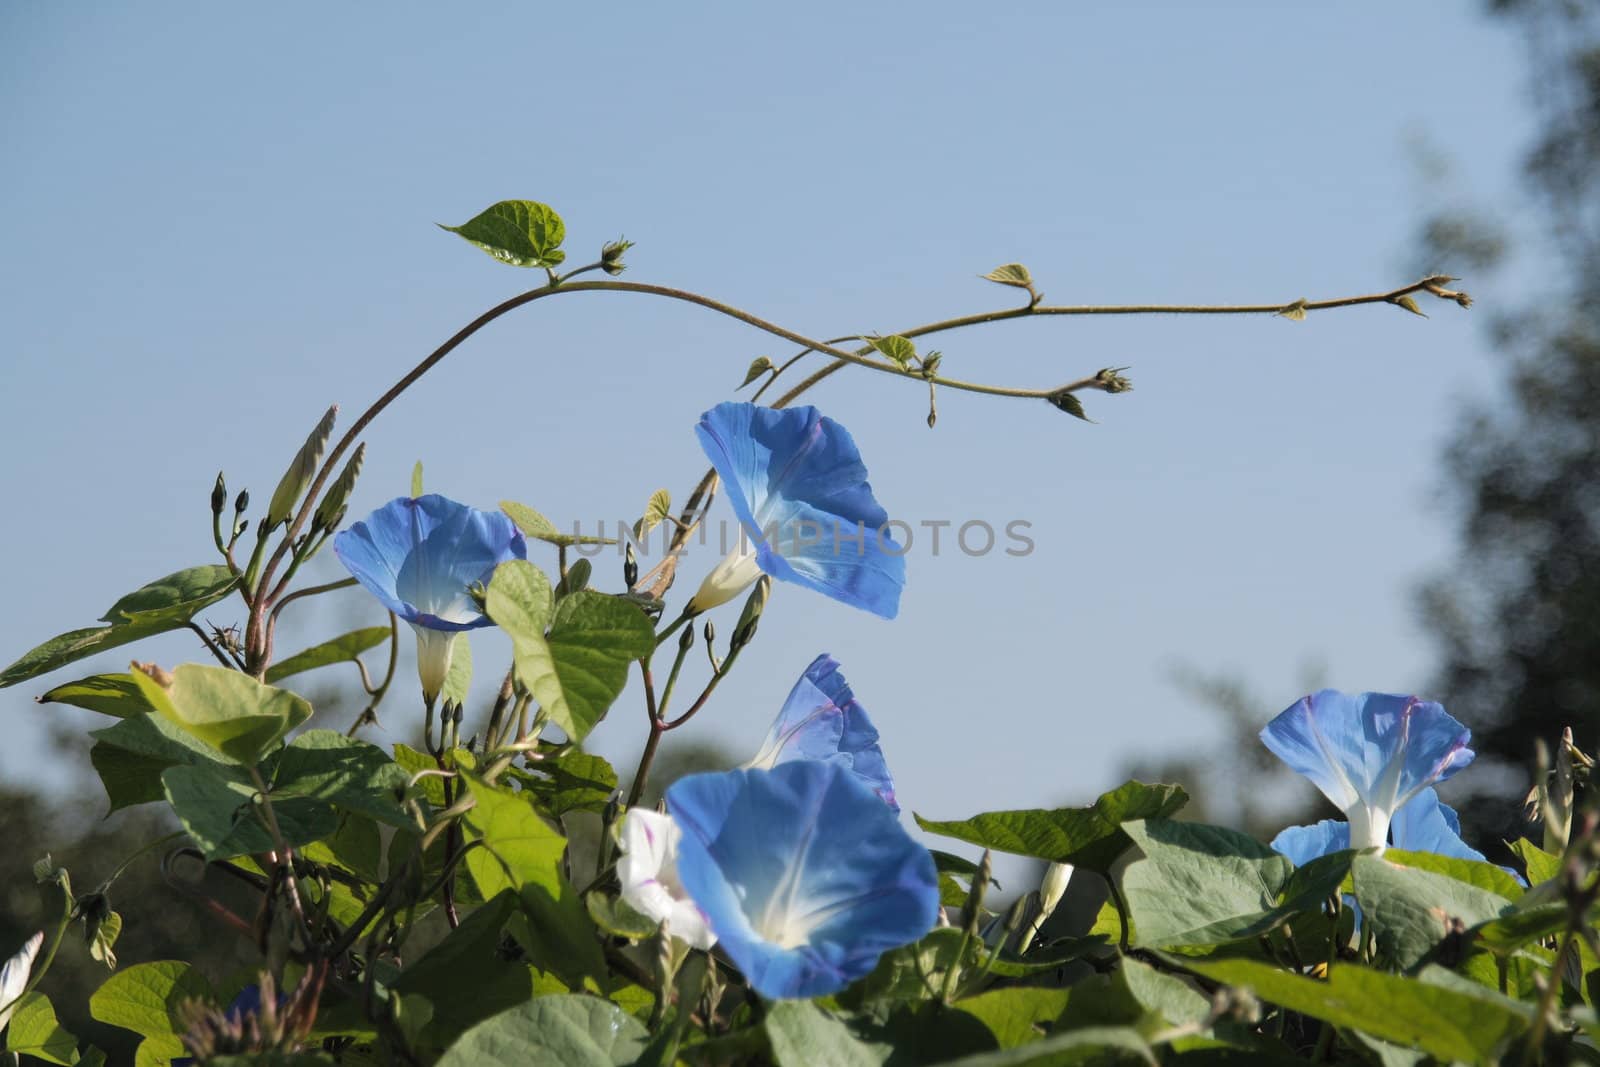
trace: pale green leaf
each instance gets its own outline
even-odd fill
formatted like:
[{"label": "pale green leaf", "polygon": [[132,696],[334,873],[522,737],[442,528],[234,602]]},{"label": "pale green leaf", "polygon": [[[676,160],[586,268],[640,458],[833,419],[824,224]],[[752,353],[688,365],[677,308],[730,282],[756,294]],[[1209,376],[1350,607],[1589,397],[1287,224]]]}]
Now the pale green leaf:
[{"label": "pale green leaf", "polygon": [[161,961],[130,966],[108,977],[90,998],[88,1011],[96,1020],[149,1037],[177,1034],[181,1028],[175,1012],[185,1000],[208,998],[210,990],[203,977],[186,962]]},{"label": "pale green leaf", "polygon": [[1507,1007],[1503,997],[1479,986],[1446,988],[1349,964],[1333,965],[1325,983],[1253,961],[1186,962],[1187,968],[1216,981],[1252,990],[1261,999],[1299,1013],[1404,1046],[1420,1048],[1441,1061],[1486,1064],[1497,1062],[1500,1052],[1527,1027],[1525,1016]]},{"label": "pale green leaf", "polygon": [[1132,780],[1099,798],[1088,808],[1028,809],[984,813],[962,821],[937,822],[915,815],[918,825],[925,831],[988,848],[1104,872],[1132,843],[1119,827],[1124,821],[1172,815],[1189,799],[1181,787],[1170,785],[1149,785]]},{"label": "pale green leaf", "polygon": [[126,718],[154,710],[145,697],[130,673],[91,676],[58,686],[35,698],[40,703],[63,703],[119,718]]},{"label": "pale green leaf", "polygon": [[381,748],[332,730],[312,730],[296,738],[279,756],[273,772],[272,795],[276,803],[281,797],[301,797],[317,800],[403,829],[414,824],[401,805],[410,775]]},{"label": "pale green leaf", "polygon": [[534,998],[491,1017],[467,1030],[445,1053],[436,1067],[480,1067],[485,1064],[558,1064],[564,1067],[621,1067],[635,1062],[643,1052],[649,1036],[644,1025],[607,1000],[581,995],[554,995]]},{"label": "pale green leaf", "polygon": [[984,279],[1004,285],[1031,290],[1033,282],[1031,274],[1026,266],[1013,262],[998,267],[982,276]]},{"label": "pale green leaf", "polygon": [[469,696],[473,669],[473,660],[469,638],[465,631],[456,635],[452,643],[450,666],[440,693],[440,698],[443,703],[449,705],[463,705]]},{"label": "pale green leaf", "polygon": [[870,337],[866,339],[868,344],[900,368],[907,369],[916,357],[915,344],[909,339],[899,335],[884,337]]},{"label": "pale green leaf", "polygon": [[893,1049],[885,1044],[868,1044],[858,1039],[844,1023],[808,1001],[780,1000],[770,1006],[763,1024],[771,1049],[774,1062],[780,1067],[810,1067],[824,1063],[830,1067],[881,1067],[888,1062]]},{"label": "pale green leaf", "polygon": [[132,675],[146,699],[167,720],[222,753],[226,758],[247,766],[254,764],[289,731],[311,716],[311,705],[298,695],[260,683],[245,673],[217,666],[186,664],[158,677],[136,667]]},{"label": "pale green leaf", "polygon": [[76,1038],[60,1026],[50,1001],[42,994],[35,991],[26,994],[16,1003],[6,1030],[4,1048],[10,1052],[69,1067],[77,1062]]},{"label": "pale green leaf", "polygon": [[360,654],[389,640],[391,631],[388,625],[358,629],[318,644],[274,664],[266,672],[265,679],[268,685],[306,671],[337,663],[355,661]]},{"label": "pale green leaf", "polygon": [[54,670],[66,664],[118,646],[185,626],[198,612],[230,594],[238,581],[225,566],[208,565],[183,570],[155,581],[118,600],[101,618],[108,626],[82,629],[58,635],[29,651],[0,673],[0,689]]},{"label": "pale green leaf", "polygon": [[444,229],[462,237],[501,262],[520,267],[554,267],[564,261],[566,255],[558,249],[565,237],[564,223],[558,214],[545,204],[524,200],[509,200],[496,203],[460,226],[439,225]]}]

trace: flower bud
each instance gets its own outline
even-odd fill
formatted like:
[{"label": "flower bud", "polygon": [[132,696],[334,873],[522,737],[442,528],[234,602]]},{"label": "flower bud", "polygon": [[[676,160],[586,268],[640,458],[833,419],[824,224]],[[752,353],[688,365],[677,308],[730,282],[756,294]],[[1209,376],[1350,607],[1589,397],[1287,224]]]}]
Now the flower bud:
[{"label": "flower bud", "polygon": [[686,625],[683,630],[679,639],[679,651],[685,654],[692,648],[695,640],[695,628],[691,625]]},{"label": "flower bud", "polygon": [[747,600],[730,641],[730,651],[740,649],[750,642],[754,635],[770,594],[772,580],[770,576],[762,574]]},{"label": "flower bud", "polygon": [[294,507],[314,476],[335,423],[338,408],[336,404],[327,411],[308,437],[282,477],[270,501],[266,520],[269,531],[288,519]]},{"label": "flower bud", "polygon": [[1050,863],[1042,880],[1039,892],[1042,914],[1040,922],[1054,912],[1065,892],[1074,871],[1072,864]]},{"label": "flower bud", "polygon": [[975,933],[979,919],[982,913],[982,904],[991,880],[992,862],[990,850],[986,849],[972,878],[969,893],[961,914],[960,923],[961,928],[970,934]]},{"label": "flower bud", "polygon": [[250,499],[248,489],[240,491],[235,499],[234,510],[236,515],[242,514],[248,507]]},{"label": "flower bud", "polygon": [[361,442],[357,447],[345,466],[319,502],[314,515],[313,526],[322,529],[334,529],[342,516],[364,463],[365,443]]},{"label": "flower bud", "polygon": [[220,516],[226,504],[228,495],[223,473],[219,471],[211,496],[210,502],[211,510],[214,516]]},{"label": "flower bud", "polygon": [[606,273],[613,276],[620,275],[627,268],[622,261],[623,254],[633,246],[633,242],[620,238],[616,241],[607,243],[603,246],[601,254],[601,266]]}]

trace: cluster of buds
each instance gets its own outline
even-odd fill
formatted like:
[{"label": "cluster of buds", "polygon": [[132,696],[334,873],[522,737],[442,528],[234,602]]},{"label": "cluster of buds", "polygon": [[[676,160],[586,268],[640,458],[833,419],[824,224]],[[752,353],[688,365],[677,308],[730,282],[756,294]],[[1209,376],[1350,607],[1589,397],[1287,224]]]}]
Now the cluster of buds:
[{"label": "cluster of buds", "polygon": [[301,1051],[314,1025],[327,967],[322,964],[306,972],[294,989],[286,996],[278,995],[271,974],[261,973],[259,985],[249,987],[225,1010],[205,1002],[190,1000],[179,1006],[179,1014],[187,1030],[181,1037],[185,1047],[199,1064],[223,1055],[266,1052],[292,1053]]}]

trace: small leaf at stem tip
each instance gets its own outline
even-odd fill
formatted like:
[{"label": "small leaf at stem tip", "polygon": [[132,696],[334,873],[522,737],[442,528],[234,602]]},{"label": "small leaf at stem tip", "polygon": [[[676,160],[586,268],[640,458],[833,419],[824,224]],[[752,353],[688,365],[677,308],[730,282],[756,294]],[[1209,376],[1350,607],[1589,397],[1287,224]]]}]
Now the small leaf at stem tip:
[{"label": "small leaf at stem tip", "polygon": [[652,493],[640,522],[639,536],[647,533],[667,518],[671,509],[671,495],[667,489],[663,488]]},{"label": "small leaf at stem tip", "polygon": [[1307,301],[1304,297],[1282,308],[1276,314],[1292,321],[1304,321],[1306,316]]},{"label": "small leaf at stem tip", "polygon": [[419,458],[414,465],[412,473],[410,486],[412,498],[420,498],[423,494],[423,463]]},{"label": "small leaf at stem tip", "polygon": [[563,262],[566,255],[558,249],[565,237],[564,224],[559,215],[545,204],[524,200],[509,200],[496,203],[459,227],[440,224],[441,229],[457,234],[501,262],[520,267],[551,268]]},{"label": "small leaf at stem tip", "polygon": [[772,361],[766,356],[760,356],[751,362],[744,379],[738,388],[742,389],[748,386],[762,375],[774,369]]},{"label": "small leaf at stem tip", "polygon": [[1402,295],[1393,299],[1393,303],[1402,308],[1416,315],[1426,318],[1426,314],[1422,312],[1414,299],[1408,295]]},{"label": "small leaf at stem tip", "polygon": [[922,370],[923,376],[930,379],[936,376],[938,369],[943,357],[941,351],[934,351],[922,358]]},{"label": "small leaf at stem tip", "polygon": [[869,345],[903,370],[908,368],[917,355],[912,341],[902,336],[895,335],[887,337],[867,337]]},{"label": "small leaf at stem tip", "polygon": [[1087,416],[1081,402],[1072,392],[1062,391],[1053,394],[1046,398],[1050,404],[1059,410],[1085,421],[1092,422]]},{"label": "small leaf at stem tip", "polygon": [[1031,290],[1033,283],[1029,269],[1019,263],[1009,263],[996,268],[981,277],[999,284]]}]

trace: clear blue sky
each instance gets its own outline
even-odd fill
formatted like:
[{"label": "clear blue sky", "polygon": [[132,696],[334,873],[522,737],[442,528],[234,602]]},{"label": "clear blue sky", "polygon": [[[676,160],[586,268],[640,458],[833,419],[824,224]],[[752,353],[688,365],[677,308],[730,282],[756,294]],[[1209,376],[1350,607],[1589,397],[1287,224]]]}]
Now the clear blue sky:
[{"label": "clear blue sky", "polygon": [[[1050,302],[1284,302],[1379,290],[1411,280],[1414,228],[1437,195],[1510,203],[1527,124],[1515,39],[1463,5],[1349,10],[1271,5],[560,5],[145,5],[13,3],[0,8],[0,204],[0,427],[0,558],[8,559],[0,660],[97,618],[122,592],[180,567],[211,561],[206,497],[219,467],[263,504],[284,464],[329,401],[355,413],[461,323],[539,278],[498,264],[432,225],[459,222],[501,197],[540,198],[563,213],[576,261],[621,233],[638,242],[628,278],[691,287],[817,336],[897,329],[1014,300],[975,275],[1013,259],[1028,264]],[[1174,663],[1242,674],[1278,708],[1298,697],[1309,662],[1340,688],[1418,691],[1435,665],[1414,583],[1446,562],[1451,537],[1437,457],[1461,399],[1492,387],[1481,314],[1434,303],[1428,321],[1383,307],[1284,319],[1048,320],[953,334],[939,341],[950,375],[1037,386],[1127,364],[1135,392],[1088,398],[1092,427],[1036,403],[945,395],[932,433],[919,387],[864,372],[837,375],[813,400],[855,433],[882,501],[900,518],[1031,522],[1036,551],[1025,559],[913,551],[901,619],[889,624],[789,586],[721,696],[686,733],[752,751],[797,674],[818,651],[832,651],[877,721],[905,806],[941,818],[993,807],[1089,802],[1135,751],[1190,749],[1210,734],[1208,714],[1169,680]],[[404,491],[412,461],[426,460],[428,487],[484,507],[514,497],[562,521],[634,515],[658,485],[681,499],[704,466],[690,429],[699,411],[731,395],[751,357],[789,349],[696,309],[608,295],[553,299],[490,327],[426,379],[375,425],[353,515]],[[1,693],[0,775],[38,775],[45,710],[30,700],[69,671]],[[629,763],[644,721],[632,690],[593,738],[597,750]],[[1420,178],[1409,143],[1419,131],[1458,167],[1448,189]],[[382,621],[377,606],[354,592],[325,624]],[[176,637],[140,650],[168,662],[202,653]],[[492,635],[476,642],[481,679],[502,654]],[[1482,307],[1507,290],[1467,278]],[[124,665],[122,649],[78,673]]]}]

